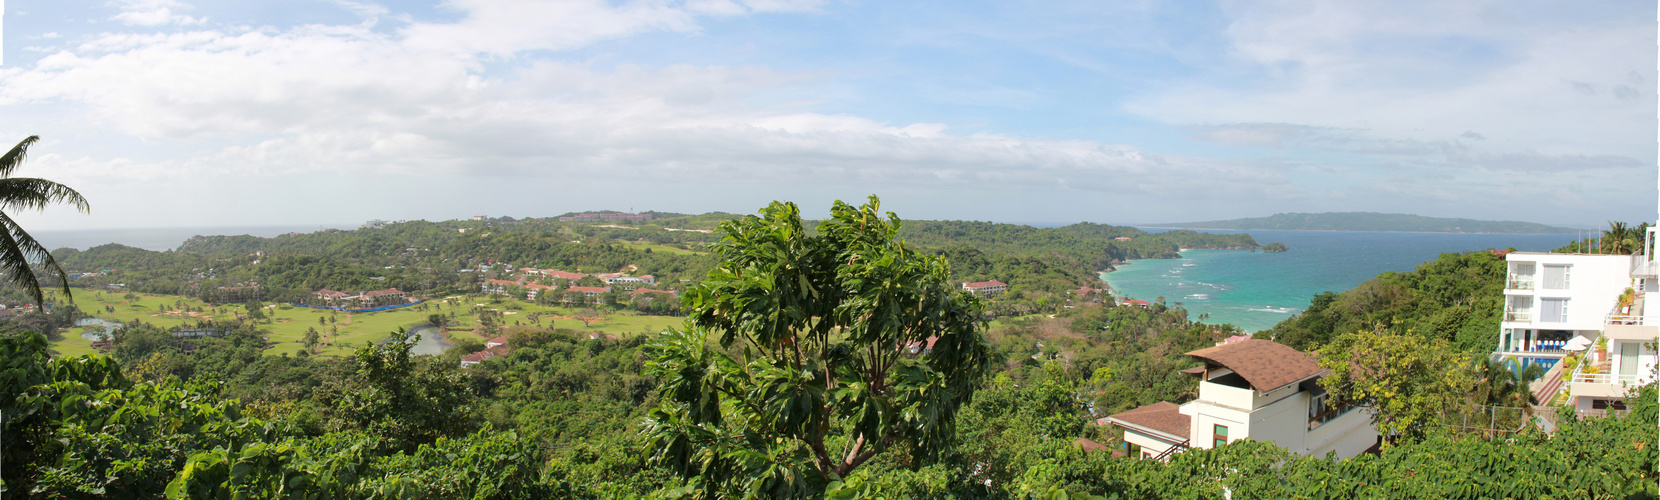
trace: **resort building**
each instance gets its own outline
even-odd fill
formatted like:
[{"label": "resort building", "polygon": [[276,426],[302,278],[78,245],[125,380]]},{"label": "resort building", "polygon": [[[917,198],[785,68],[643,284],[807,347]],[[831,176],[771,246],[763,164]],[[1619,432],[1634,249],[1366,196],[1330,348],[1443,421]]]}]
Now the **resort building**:
[{"label": "resort building", "polygon": [[573,286],[566,289],[570,292],[579,293],[586,297],[595,297],[610,292],[612,288],[606,287],[595,287]]},{"label": "resort building", "polygon": [[559,270],[549,269],[540,270],[540,274],[555,279],[562,279],[574,281],[586,277],[586,274],[580,273],[567,272]]},{"label": "resort building", "polygon": [[513,288],[522,286],[521,282],[508,280],[488,279],[480,284],[481,291],[485,293],[496,294],[506,294]]},{"label": "resort building", "polygon": [[348,300],[351,296],[343,292],[326,289],[321,289],[312,294],[326,304],[332,305],[342,301]]},{"label": "resort building", "polygon": [[526,296],[527,300],[535,300],[542,292],[547,291],[556,290],[558,287],[536,284],[531,284],[523,287],[526,291]]},{"label": "resort building", "polygon": [[655,277],[651,275],[647,275],[635,277],[622,273],[610,273],[606,274],[595,275],[602,280],[608,285],[629,284],[655,284]]},{"label": "resort building", "polygon": [[362,301],[370,306],[375,306],[394,305],[407,303],[406,293],[395,288],[366,291],[362,294]]},{"label": "resort building", "polygon": [[994,279],[994,280],[978,282],[962,282],[962,289],[974,295],[982,297],[995,295],[1007,291],[1008,285]]},{"label": "resort building", "polygon": [[[1600,311],[1600,330],[1594,338],[1581,337],[1565,349],[1577,354],[1578,362],[1564,380],[1569,404],[1582,415],[1601,416],[1610,411],[1627,410],[1626,399],[1636,388],[1656,381],[1658,356],[1654,347],[1660,340],[1660,305],[1652,309],[1646,307],[1646,292],[1660,286],[1660,280],[1654,260],[1656,228],[1650,227],[1644,236],[1644,247],[1641,252],[1629,257],[1628,284],[1609,294],[1611,306]],[[1553,389],[1546,397],[1555,396]]]},{"label": "resort building", "polygon": [[1595,339],[1604,326],[1606,318],[1624,289],[1632,286],[1631,274],[1633,258],[1628,255],[1559,254],[1532,252],[1513,252],[1506,255],[1507,267],[1499,347],[1500,354],[1521,359],[1525,364],[1542,363],[1548,366],[1563,358],[1570,342],[1585,343]]},{"label": "resort building", "polygon": [[1244,438],[1274,443],[1301,455],[1322,456],[1334,452],[1338,458],[1353,457],[1378,445],[1380,436],[1367,414],[1354,408],[1335,408],[1328,405],[1326,392],[1317,382],[1326,372],[1306,354],[1281,344],[1261,339],[1248,339],[1186,353],[1205,364],[1182,372],[1200,379],[1198,399],[1181,405],[1163,401],[1098,419],[1099,424],[1120,426],[1124,431],[1123,452],[1129,456],[1165,460],[1172,455],[1192,448],[1209,449]]}]

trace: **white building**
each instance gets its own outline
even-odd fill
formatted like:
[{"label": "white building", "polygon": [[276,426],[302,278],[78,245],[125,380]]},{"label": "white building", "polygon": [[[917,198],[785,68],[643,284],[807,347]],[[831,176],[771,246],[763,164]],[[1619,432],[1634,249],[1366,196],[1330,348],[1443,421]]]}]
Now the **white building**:
[{"label": "white building", "polygon": [[979,282],[963,282],[961,286],[963,290],[977,296],[992,296],[1007,291],[1008,285],[999,281],[994,279],[994,280]]},{"label": "white building", "polygon": [[1378,445],[1380,436],[1368,415],[1354,408],[1332,408],[1326,404],[1327,396],[1317,380],[1326,373],[1306,354],[1281,344],[1261,339],[1250,339],[1186,353],[1205,364],[1182,372],[1200,378],[1198,399],[1179,406],[1165,401],[1109,416],[1097,422],[1123,427],[1125,453],[1131,456],[1161,459],[1190,448],[1210,449],[1243,438],[1274,443],[1301,455],[1321,456],[1334,452],[1340,459],[1356,456]]},{"label": "white building", "polygon": [[[1635,388],[1656,382],[1658,355],[1654,347],[1660,340],[1660,303],[1654,308],[1646,308],[1646,292],[1660,287],[1660,279],[1654,259],[1657,228],[1649,228],[1645,235],[1643,252],[1631,256],[1626,285],[1615,291],[1609,300],[1612,304],[1600,317],[1600,334],[1586,343],[1583,358],[1565,379],[1572,406],[1583,415],[1603,415],[1609,410],[1626,410],[1625,400]],[[1633,294],[1621,298],[1625,288],[1630,288]]]},{"label": "white building", "polygon": [[1624,289],[1631,287],[1632,255],[1559,254],[1530,252],[1513,252],[1506,255],[1507,267],[1504,294],[1504,313],[1501,319],[1499,353],[1531,363],[1553,364],[1564,356],[1569,343],[1581,336],[1580,344],[1594,340],[1603,328],[1605,318]]}]

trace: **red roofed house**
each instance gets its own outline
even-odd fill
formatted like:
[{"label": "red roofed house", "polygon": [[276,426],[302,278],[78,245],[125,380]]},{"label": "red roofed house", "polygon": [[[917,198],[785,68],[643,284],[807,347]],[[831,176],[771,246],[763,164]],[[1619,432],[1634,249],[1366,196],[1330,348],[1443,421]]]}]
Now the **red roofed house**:
[{"label": "red roofed house", "polygon": [[486,343],[486,348],[492,348],[503,345],[508,341],[508,337],[505,335],[490,339]]},{"label": "red roofed house", "polygon": [[545,269],[541,270],[541,274],[555,279],[578,280],[586,276],[585,274],[579,273],[567,272],[559,270]]},{"label": "red roofed house", "polygon": [[977,296],[989,296],[1001,293],[1008,289],[1008,285],[996,280],[979,282],[966,282],[962,283],[963,290],[967,291]]},{"label": "red roofed house", "polygon": [[1198,399],[1179,406],[1165,401],[1108,416],[1097,423],[1115,425],[1124,428],[1124,451],[1132,456],[1162,460],[1190,448],[1209,449],[1244,438],[1277,444],[1297,454],[1320,457],[1334,451],[1339,459],[1356,456],[1380,444],[1380,435],[1366,413],[1355,408],[1337,408],[1327,405],[1327,394],[1317,381],[1327,372],[1304,353],[1278,343],[1260,339],[1248,339],[1186,353],[1205,365],[1182,371],[1200,379]]},{"label": "red roofed house", "polygon": [[595,275],[609,285],[631,283],[655,284],[655,278],[651,275],[647,275],[636,277],[621,273],[609,273],[605,274]]},{"label": "red roofed house", "polygon": [[348,299],[349,295],[343,292],[335,291],[326,289],[322,289],[312,294],[328,304],[331,304]]},{"label": "red roofed house", "polygon": [[938,340],[938,336],[929,336],[923,341],[911,341],[906,344],[905,349],[909,354],[927,354],[931,352]]},{"label": "red roofed house", "polygon": [[504,345],[497,345],[481,351],[463,356],[460,365],[463,368],[478,364],[493,357],[504,356],[508,353],[508,348]]},{"label": "red roofed house", "polygon": [[572,292],[580,293],[587,297],[594,297],[611,291],[611,288],[607,287],[595,287],[573,286],[567,288],[567,291]]},{"label": "red roofed house", "polygon": [[512,288],[522,286],[521,282],[508,280],[488,279],[479,285],[482,292],[494,294],[506,294]]},{"label": "red roofed house", "polygon": [[1132,299],[1130,300],[1126,300],[1125,303],[1127,305],[1145,307],[1149,306],[1150,304],[1148,301]]},{"label": "red roofed house", "polygon": [[398,290],[394,288],[389,289],[366,291],[361,296],[363,301],[373,306],[402,304],[407,302],[405,292]]},{"label": "red roofed house", "polygon": [[522,287],[527,290],[526,295],[528,300],[535,300],[540,293],[544,291],[554,290],[558,287],[536,284],[530,284]]}]

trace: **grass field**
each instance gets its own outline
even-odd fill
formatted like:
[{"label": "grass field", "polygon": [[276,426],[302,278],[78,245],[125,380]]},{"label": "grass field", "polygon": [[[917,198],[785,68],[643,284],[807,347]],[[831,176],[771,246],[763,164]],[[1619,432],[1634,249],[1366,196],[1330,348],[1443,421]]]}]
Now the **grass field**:
[{"label": "grass field", "polygon": [[[539,323],[541,327],[569,329],[584,332],[601,332],[622,337],[655,332],[682,324],[682,318],[636,315],[626,312],[598,312],[604,319],[589,326],[578,320],[566,318],[583,314],[579,309],[540,306],[530,302],[499,297],[474,295],[434,301],[398,310],[356,314],[271,303],[263,310],[268,322],[258,326],[268,332],[275,347],[267,351],[268,355],[295,354],[303,349],[302,340],[307,328],[315,328],[326,336],[320,355],[341,356],[350,354],[356,347],[384,340],[391,332],[427,323],[427,317],[432,313],[456,314],[449,326],[470,328],[477,324],[472,310],[476,304],[503,311],[504,326],[532,324],[526,316],[535,312],[545,313]],[[247,315],[242,305],[223,305],[214,307],[197,300],[176,296],[138,294],[138,300],[127,300],[122,294],[81,290],[76,293],[77,305],[84,311],[102,320],[126,323],[136,320],[164,327],[193,325],[200,320],[226,321]],[[91,327],[73,327],[52,337],[53,348],[62,355],[86,354],[96,352],[81,335]],[[176,310],[163,311],[164,304],[167,309],[200,308],[203,312],[184,313]],[[452,332],[451,335],[473,335],[465,332]]]}]

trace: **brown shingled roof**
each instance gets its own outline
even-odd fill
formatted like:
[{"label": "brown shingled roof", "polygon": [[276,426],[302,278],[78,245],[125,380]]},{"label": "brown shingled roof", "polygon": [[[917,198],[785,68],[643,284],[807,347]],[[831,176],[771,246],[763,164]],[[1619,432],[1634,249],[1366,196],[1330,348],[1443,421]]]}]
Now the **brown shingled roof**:
[{"label": "brown shingled roof", "polygon": [[1209,364],[1219,365],[1233,371],[1248,382],[1255,390],[1265,392],[1321,374],[1322,370],[1317,363],[1304,353],[1272,341],[1260,339],[1249,339],[1237,342],[1185,353]]},{"label": "brown shingled roof", "polygon": [[1180,414],[1178,405],[1170,402],[1159,402],[1153,404],[1129,410],[1109,416],[1108,420],[1114,420],[1150,429],[1182,438],[1188,439],[1191,422],[1191,416]]}]

